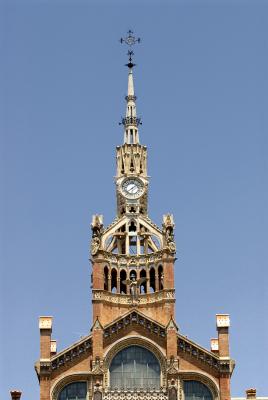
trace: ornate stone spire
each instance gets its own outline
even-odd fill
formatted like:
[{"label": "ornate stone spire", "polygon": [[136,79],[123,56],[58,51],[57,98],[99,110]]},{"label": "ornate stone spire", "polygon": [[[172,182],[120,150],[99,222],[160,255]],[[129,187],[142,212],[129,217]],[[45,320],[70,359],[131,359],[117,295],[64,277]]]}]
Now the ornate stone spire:
[{"label": "ornate stone spire", "polygon": [[[129,68],[128,77],[128,90],[127,95],[125,98],[127,103],[126,112],[126,116],[122,119],[122,123],[125,129],[124,138],[124,143],[129,144],[138,144],[139,142],[138,126],[140,123],[140,118],[137,117],[136,106],[136,97],[134,91],[133,68],[136,65],[132,62],[132,58],[134,54],[133,50],[128,50],[128,54],[129,60],[128,64],[125,65]],[[120,39],[121,43],[126,43],[130,47],[137,42],[141,42],[139,38],[137,39],[133,36],[133,32],[129,30],[128,35],[125,39]]]},{"label": "ornate stone spire", "polygon": [[133,68],[134,65],[131,58],[132,52],[129,52],[130,56],[129,63],[126,65],[129,67],[128,78],[128,92],[125,98],[127,102],[126,113],[126,117],[122,121],[125,128],[124,143],[131,144],[135,144],[139,143],[138,125],[140,124],[140,120],[137,116],[136,107],[136,97],[134,91]]}]

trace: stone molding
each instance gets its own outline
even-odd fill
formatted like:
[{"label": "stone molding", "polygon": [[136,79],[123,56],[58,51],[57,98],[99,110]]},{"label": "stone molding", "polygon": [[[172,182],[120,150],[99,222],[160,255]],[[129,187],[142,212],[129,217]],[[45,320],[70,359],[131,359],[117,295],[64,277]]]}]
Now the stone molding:
[{"label": "stone molding", "polygon": [[99,289],[92,289],[92,302],[103,302],[130,306],[133,305],[135,306],[140,305],[145,305],[157,303],[168,302],[175,302],[175,289],[166,289],[159,291],[151,293],[145,294],[139,294],[137,301],[137,303],[133,304],[133,296],[125,294],[121,294],[113,293],[103,290]]},{"label": "stone molding", "polygon": [[142,347],[148,350],[154,354],[158,360],[160,365],[161,372],[160,385],[162,387],[166,387],[166,357],[162,350],[152,341],[144,337],[140,336],[127,336],[117,341],[108,348],[104,355],[103,370],[104,368],[104,386],[107,390],[109,387],[109,371],[110,363],[117,353],[127,347],[135,345]]},{"label": "stone molding", "polygon": [[140,389],[142,390],[108,390],[104,391],[103,398],[103,400],[153,400],[151,399],[158,400],[167,400],[168,398],[167,392],[164,390],[144,390]]},{"label": "stone molding", "polygon": [[92,340],[91,336],[87,336],[80,341],[76,343],[70,347],[64,350],[51,358],[51,367],[52,371],[57,369],[66,364],[67,363],[71,362],[79,358],[86,353],[92,350]]},{"label": "stone molding", "polygon": [[80,372],[76,372],[68,374],[63,375],[58,379],[55,381],[50,390],[50,398],[53,400],[57,400],[60,392],[65,386],[71,383],[79,381],[86,382],[87,382],[88,392],[90,387],[89,383],[91,382],[91,375],[89,372],[83,371],[78,371]]},{"label": "stone molding", "polygon": [[105,339],[112,336],[117,334],[120,331],[133,324],[140,326],[145,329],[146,333],[154,334],[162,338],[166,338],[166,329],[163,325],[159,324],[140,313],[135,310],[121,317],[113,323],[112,323],[105,327],[104,332],[104,337]]},{"label": "stone molding", "polygon": [[182,400],[184,400],[183,385],[183,381],[192,380],[198,381],[202,383],[208,387],[212,394],[214,400],[218,400],[220,399],[220,395],[219,386],[215,379],[214,379],[208,374],[204,372],[200,372],[189,370],[187,371],[179,372],[179,376],[181,383]]},{"label": "stone molding", "polygon": [[191,341],[187,338],[179,334],[178,335],[178,351],[183,351],[181,352],[188,354],[190,357],[194,358],[200,362],[207,365],[211,368],[215,370],[219,371],[220,367],[220,361],[218,356],[211,352],[197,345],[193,342]]}]

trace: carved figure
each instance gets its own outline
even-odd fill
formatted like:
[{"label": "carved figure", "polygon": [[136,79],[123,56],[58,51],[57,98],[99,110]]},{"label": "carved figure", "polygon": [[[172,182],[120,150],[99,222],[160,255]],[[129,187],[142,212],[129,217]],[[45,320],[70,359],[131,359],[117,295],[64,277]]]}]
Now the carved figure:
[{"label": "carved figure", "polygon": [[97,237],[93,237],[91,243],[91,254],[94,255],[98,252],[100,245],[100,239]]},{"label": "carved figure", "polygon": [[124,280],[122,283],[130,286],[130,292],[133,301],[137,301],[138,300],[139,290],[138,290],[141,284],[145,282],[148,278],[144,277],[137,280],[134,274],[130,276],[131,279]]},{"label": "carved figure", "polygon": [[168,214],[163,216],[163,232],[165,236],[166,245],[169,250],[171,253],[175,253],[176,251],[176,247],[174,239],[174,225],[175,227],[173,216],[172,214]]}]

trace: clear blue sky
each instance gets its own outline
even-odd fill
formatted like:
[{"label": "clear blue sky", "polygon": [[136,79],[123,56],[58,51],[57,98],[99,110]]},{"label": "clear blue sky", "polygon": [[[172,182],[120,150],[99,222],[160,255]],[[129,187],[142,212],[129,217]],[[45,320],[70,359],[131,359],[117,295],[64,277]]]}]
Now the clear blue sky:
[{"label": "clear blue sky", "polygon": [[88,260],[91,214],[102,213],[106,224],[110,223],[115,215],[115,146],[122,143],[123,133],[118,123],[125,110],[124,98],[127,86],[126,49],[117,41],[131,27],[144,41],[135,49],[135,82],[138,99],[137,108],[144,121],[140,133],[141,141],[149,148],[150,200],[150,217],[160,225],[163,213],[172,212],[175,218],[178,255],[176,267],[177,320],[182,333],[208,348],[210,338],[216,335],[215,314],[223,312],[231,315],[231,353],[237,364],[232,381],[232,396],[242,396],[247,387],[256,387],[259,396],[268,395],[268,327],[267,216],[268,192],[267,188],[268,74],[268,1],[163,1],[107,2],[42,0],[20,1],[9,0],[1,4],[1,125],[2,173],[4,194],[1,198],[2,222],[1,354],[2,376],[0,391],[6,400],[10,388],[20,388],[24,393],[23,399],[37,400],[39,389],[33,366],[39,355],[38,315],[54,315],[53,335],[58,341],[58,348],[62,349],[89,332],[91,323],[90,267]]}]

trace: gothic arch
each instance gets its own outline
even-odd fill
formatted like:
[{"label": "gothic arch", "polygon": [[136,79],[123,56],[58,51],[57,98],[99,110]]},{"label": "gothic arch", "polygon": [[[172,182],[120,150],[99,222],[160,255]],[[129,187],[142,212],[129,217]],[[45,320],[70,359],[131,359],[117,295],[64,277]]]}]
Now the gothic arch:
[{"label": "gothic arch", "polygon": [[161,371],[160,382],[161,387],[166,386],[166,363],[165,356],[160,348],[151,341],[142,337],[130,336],[125,338],[121,339],[113,344],[106,352],[104,356],[104,362],[103,366],[104,370],[104,386],[109,388],[109,370],[111,362],[115,355],[120,351],[130,346],[136,345],[144,348],[148,350],[154,354],[159,362]]},{"label": "gothic arch", "polygon": [[183,382],[182,381],[190,380],[194,380],[202,383],[207,386],[210,390],[212,394],[214,400],[219,400],[220,396],[218,383],[209,375],[204,372],[190,371],[184,371],[180,373],[179,372],[179,376],[181,381],[181,386],[182,392],[180,398],[182,400],[184,400],[183,386]]},{"label": "gothic arch", "polygon": [[63,388],[67,385],[71,383],[78,382],[86,382],[87,384],[87,391],[89,391],[90,386],[89,384],[91,379],[91,375],[87,372],[78,372],[74,373],[68,374],[62,376],[55,382],[51,388],[50,393],[50,398],[53,400],[57,400],[60,393]]}]

